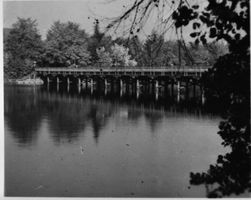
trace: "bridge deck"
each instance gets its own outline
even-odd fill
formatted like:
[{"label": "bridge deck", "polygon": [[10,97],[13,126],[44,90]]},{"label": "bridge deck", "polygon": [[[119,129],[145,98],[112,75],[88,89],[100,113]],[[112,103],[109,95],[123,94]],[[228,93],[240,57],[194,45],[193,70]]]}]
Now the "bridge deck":
[{"label": "bridge deck", "polygon": [[115,75],[122,76],[168,76],[172,75],[191,76],[199,76],[199,77],[211,67],[208,66],[204,67],[196,67],[190,68],[186,66],[182,66],[184,67],[157,67],[153,68],[145,67],[136,67],[124,68],[120,67],[120,68],[116,67],[98,68],[89,67],[83,68],[66,68],[61,67],[55,68],[36,68],[35,71],[40,75],[73,75],[94,76],[117,76]]}]

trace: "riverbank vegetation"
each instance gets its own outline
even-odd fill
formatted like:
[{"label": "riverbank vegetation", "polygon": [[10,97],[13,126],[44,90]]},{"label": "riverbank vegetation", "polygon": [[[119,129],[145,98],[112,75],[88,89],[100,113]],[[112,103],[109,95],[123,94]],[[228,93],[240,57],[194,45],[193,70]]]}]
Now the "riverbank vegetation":
[{"label": "riverbank vegetation", "polygon": [[59,21],[53,23],[47,33],[45,40],[42,40],[38,30],[36,21],[29,18],[28,19],[18,18],[17,22],[12,27],[4,40],[4,73],[6,79],[14,79],[21,78],[32,73],[35,67],[85,67],[89,66],[96,67],[124,67],[145,66],[149,67],[164,66],[169,67],[180,64],[185,65],[201,64],[206,65],[212,65],[219,56],[227,53],[227,46],[222,43],[213,42],[206,45],[195,44],[191,42],[187,44],[186,49],[180,45],[180,41],[169,41],[165,40],[163,35],[159,34],[157,31],[153,31],[145,40],[141,40],[139,37],[135,36],[127,38],[113,38],[108,34],[100,30],[99,25],[99,21],[95,19],[93,35],[87,34],[85,30],[80,28],[79,24],[72,22],[68,22],[64,23]]}]

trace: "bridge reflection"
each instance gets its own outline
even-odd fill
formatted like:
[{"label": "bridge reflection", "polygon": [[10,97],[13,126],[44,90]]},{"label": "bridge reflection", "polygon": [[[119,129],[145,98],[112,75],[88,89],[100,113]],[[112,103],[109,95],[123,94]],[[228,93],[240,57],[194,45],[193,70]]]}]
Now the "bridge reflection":
[{"label": "bridge reflection", "polygon": [[151,92],[150,86],[142,87],[138,96],[129,87],[121,96],[121,91],[117,88],[112,89],[108,87],[106,92],[103,88],[94,87],[92,91],[91,88],[83,88],[79,91],[79,87],[72,87],[68,92],[66,88],[53,85],[48,88],[44,86],[40,88],[34,88],[15,86],[5,87],[5,121],[14,137],[18,140],[18,144],[23,145],[32,145],[36,140],[37,136],[37,132],[41,125],[43,119],[50,120],[49,127],[51,136],[56,143],[69,143],[78,139],[79,135],[84,133],[86,128],[92,126],[93,137],[97,143],[101,130],[105,127],[111,117],[122,109],[126,109],[126,117],[131,121],[137,122],[140,117],[145,116],[151,126],[152,132],[156,127],[156,117],[159,119],[170,115],[178,117],[181,116],[190,116],[199,117],[212,116],[218,112],[217,107],[213,105],[214,111],[208,102],[203,105],[199,98],[199,89],[195,96],[191,95],[187,99],[185,95],[181,95],[179,103],[176,98],[171,96],[172,92],[165,92],[161,90],[157,99],[156,94]]}]

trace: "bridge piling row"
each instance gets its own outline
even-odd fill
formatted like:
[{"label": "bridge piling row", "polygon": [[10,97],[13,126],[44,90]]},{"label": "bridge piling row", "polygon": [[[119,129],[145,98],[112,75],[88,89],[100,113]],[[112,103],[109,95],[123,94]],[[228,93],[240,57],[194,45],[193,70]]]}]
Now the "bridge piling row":
[{"label": "bridge piling row", "polygon": [[195,98],[196,94],[196,87],[201,89],[202,102],[205,103],[204,92],[200,86],[198,81],[192,81],[188,79],[187,80],[177,79],[150,79],[152,78],[146,79],[142,79],[136,78],[132,79],[114,78],[99,78],[101,79],[86,77],[75,77],[77,78],[69,77],[64,78],[57,76],[53,78],[51,77],[44,77],[44,80],[46,80],[48,89],[51,85],[55,84],[58,92],[63,85],[67,86],[68,93],[72,87],[76,86],[79,94],[83,88],[90,89],[92,95],[95,88],[103,88],[106,95],[109,90],[114,91],[117,87],[120,91],[120,96],[122,96],[129,91],[135,91],[136,98],[138,99],[143,91],[143,88],[155,94],[155,99],[158,100],[161,91],[164,91],[164,93],[170,93],[170,96],[176,96],[177,102],[180,102],[182,94],[185,94],[185,96],[188,96],[190,91]]},{"label": "bridge piling row", "polygon": [[[79,69],[57,68],[39,68],[35,70],[37,76],[43,79],[48,88],[55,83],[57,84],[57,89],[59,89],[60,85],[67,85],[67,91],[70,91],[71,86],[78,86],[78,91],[80,92],[82,87],[90,88],[93,94],[94,87],[103,87],[106,94],[109,89],[113,91],[117,88],[119,88],[121,92],[119,93],[122,95],[127,91],[131,90],[135,92],[136,96],[139,98],[142,87],[147,88],[156,94],[156,99],[158,99],[160,90],[164,90],[166,93],[169,92],[171,96],[177,95],[177,101],[179,101],[185,89],[185,96],[189,95],[190,87],[192,90],[193,97],[196,95],[196,88],[200,87],[200,78],[203,72],[207,70],[195,69],[188,69],[186,70],[162,68],[146,69],[140,69],[134,68],[130,70],[128,69],[114,69],[110,68],[101,70],[102,69]],[[205,95],[201,87],[201,95],[204,96]]]}]

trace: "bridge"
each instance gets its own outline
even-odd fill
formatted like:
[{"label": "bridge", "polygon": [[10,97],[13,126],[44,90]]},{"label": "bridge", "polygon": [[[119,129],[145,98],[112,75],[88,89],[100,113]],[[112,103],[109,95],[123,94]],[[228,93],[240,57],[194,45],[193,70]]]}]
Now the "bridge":
[{"label": "bridge", "polygon": [[56,83],[58,85],[62,84],[66,84],[68,88],[72,85],[77,85],[81,87],[85,84],[86,87],[93,87],[93,85],[99,85],[101,84],[106,87],[109,85],[113,86],[118,84],[121,89],[125,84],[126,86],[130,85],[135,88],[139,88],[143,85],[152,84],[154,89],[156,90],[162,87],[165,87],[171,84],[173,89],[176,84],[178,92],[183,85],[188,88],[190,84],[191,85],[199,85],[202,74],[207,71],[212,66],[179,66],[181,67],[173,66],[166,67],[110,67],[100,68],[96,67],[74,68],[67,67],[47,68],[49,67],[37,68],[35,69],[36,75],[39,77],[48,85],[52,83]]},{"label": "bridge", "polygon": [[126,67],[124,68],[120,67],[92,68],[94,67],[78,68],[61,68],[63,67],[55,68],[36,68],[35,70],[39,76],[43,75],[47,76],[50,75],[55,76],[59,75],[68,76],[72,76],[72,75],[76,77],[79,76],[97,76],[101,77],[108,76],[118,77],[127,76],[135,78],[144,77],[150,77],[154,78],[165,77],[191,77],[189,78],[201,77],[202,73],[206,72],[210,67],[210,66],[191,67],[187,66],[183,66],[179,67],[151,67],[153,68],[147,67]]}]

